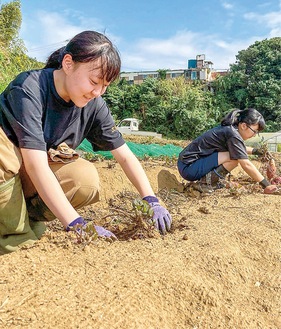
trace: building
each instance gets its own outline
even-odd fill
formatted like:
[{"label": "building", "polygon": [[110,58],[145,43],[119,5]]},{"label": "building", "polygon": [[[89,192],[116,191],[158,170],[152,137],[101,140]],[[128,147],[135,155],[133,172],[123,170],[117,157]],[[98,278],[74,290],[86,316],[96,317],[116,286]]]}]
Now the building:
[{"label": "building", "polygon": [[196,59],[192,59],[188,60],[188,68],[186,71],[185,76],[187,80],[201,80],[210,81],[211,77],[211,73],[213,70],[212,65],[214,64],[210,61],[206,61],[205,58],[205,54],[201,54],[196,56]]},{"label": "building", "polygon": [[[142,71],[138,72],[121,72],[119,77],[123,78],[131,84],[140,84],[147,78],[157,78],[161,77],[159,71]],[[164,70],[166,73],[166,79],[174,78],[185,75],[185,71],[184,69],[181,69],[177,70]]]},{"label": "building", "polygon": [[224,75],[228,73],[228,70],[214,70],[212,66],[214,64],[210,61],[205,59],[205,54],[196,55],[196,59],[189,59],[187,63],[187,69],[167,70],[150,71],[130,72],[120,72],[120,78],[123,78],[131,84],[141,84],[147,77],[154,78],[159,78],[161,73],[158,71],[165,71],[166,75],[166,79],[177,78],[175,77],[184,76],[186,80],[198,80],[205,81],[209,82],[213,80],[219,75]]}]

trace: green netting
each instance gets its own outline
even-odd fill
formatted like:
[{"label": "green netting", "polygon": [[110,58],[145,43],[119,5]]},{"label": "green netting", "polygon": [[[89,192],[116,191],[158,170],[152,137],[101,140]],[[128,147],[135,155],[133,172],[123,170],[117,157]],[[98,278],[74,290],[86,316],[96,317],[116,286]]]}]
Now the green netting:
[{"label": "green netting", "polygon": [[[126,143],[133,153],[139,158],[143,158],[146,156],[154,157],[167,156],[169,157],[178,156],[182,149],[181,147],[170,144],[163,145],[155,144],[139,144],[131,142]],[[107,159],[109,159],[113,158],[111,152],[107,151],[100,151],[94,152],[90,143],[90,142],[85,139],[83,141],[77,148],[78,149],[88,153],[99,154],[103,156]]]}]

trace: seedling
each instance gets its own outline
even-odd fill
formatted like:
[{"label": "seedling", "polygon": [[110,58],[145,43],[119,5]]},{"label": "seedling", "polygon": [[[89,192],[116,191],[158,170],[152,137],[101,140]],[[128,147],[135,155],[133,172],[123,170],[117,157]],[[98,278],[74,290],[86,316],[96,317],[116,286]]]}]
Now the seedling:
[{"label": "seedling", "polygon": [[90,244],[92,241],[97,240],[98,236],[98,234],[94,226],[94,223],[92,222],[88,222],[86,225],[78,224],[74,226],[74,227],[70,229],[75,233],[78,245],[79,244],[83,244],[84,246]]},{"label": "seedling", "polygon": [[85,152],[80,156],[86,160],[90,161],[91,162],[98,162],[96,161],[100,162],[104,161],[105,157],[103,155],[99,154],[94,154],[90,152]]}]

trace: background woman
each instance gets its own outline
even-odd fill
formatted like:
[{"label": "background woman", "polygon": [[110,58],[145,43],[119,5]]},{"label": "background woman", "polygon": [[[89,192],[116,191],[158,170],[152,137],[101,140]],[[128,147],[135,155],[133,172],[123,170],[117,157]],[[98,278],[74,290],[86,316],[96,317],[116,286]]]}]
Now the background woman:
[{"label": "background woman", "polygon": [[253,180],[257,182],[264,188],[264,192],[269,194],[274,192],[278,189],[275,185],[271,185],[248,158],[248,154],[261,155],[260,150],[245,146],[244,141],[254,136],[264,129],[265,123],[263,116],[255,109],[249,108],[244,110],[234,109],[223,119],[220,125],[204,133],[193,141],[180,153],[178,161],[178,168],[179,172],[183,178],[189,181],[197,181],[192,186],[201,192],[210,193],[214,190],[221,187],[220,179],[224,179],[227,174],[240,164],[243,169]]}]

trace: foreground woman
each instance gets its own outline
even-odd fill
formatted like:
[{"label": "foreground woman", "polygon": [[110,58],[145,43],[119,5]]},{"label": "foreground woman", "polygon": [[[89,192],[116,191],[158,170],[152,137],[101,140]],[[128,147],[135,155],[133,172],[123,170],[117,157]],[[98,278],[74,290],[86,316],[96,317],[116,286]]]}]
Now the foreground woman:
[{"label": "foreground woman", "polygon": [[[30,244],[38,240],[44,231],[44,221],[58,218],[67,231],[78,225],[86,225],[86,221],[78,215],[77,209],[98,201],[100,188],[98,174],[93,164],[79,157],[74,150],[85,138],[90,141],[94,150],[106,150],[111,152],[143,199],[147,201],[154,210],[153,220],[157,229],[164,235],[171,228],[171,217],[168,211],[159,204],[141,164],[127,146],[116,128],[110,112],[102,97],[110,83],[119,76],[121,63],[118,52],[107,37],[94,31],[85,31],[75,36],[65,47],[56,51],[50,56],[44,69],[25,72],[18,75],[0,96],[0,254],[17,250],[21,245]],[[114,234],[99,226],[94,226],[99,236],[110,238],[115,238]]]}]

